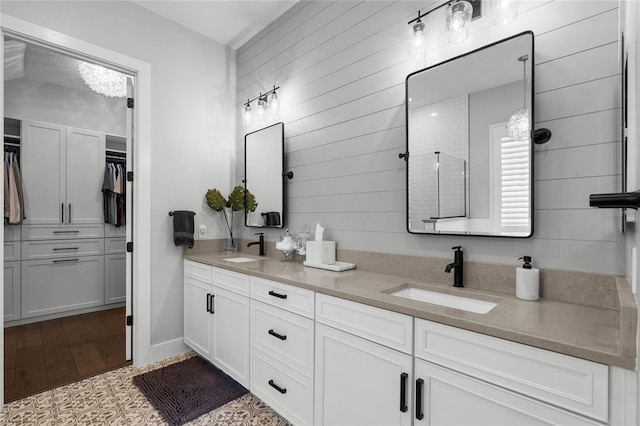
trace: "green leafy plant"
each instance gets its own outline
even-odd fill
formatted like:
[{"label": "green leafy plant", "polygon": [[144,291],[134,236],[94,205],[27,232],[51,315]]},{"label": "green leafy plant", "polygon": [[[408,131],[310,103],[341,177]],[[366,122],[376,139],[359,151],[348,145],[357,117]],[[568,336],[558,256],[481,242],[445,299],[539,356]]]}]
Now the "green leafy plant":
[{"label": "green leafy plant", "polygon": [[245,210],[250,212],[254,212],[258,205],[254,195],[249,191],[238,185],[239,186],[234,187],[227,199],[222,195],[219,190],[214,188],[207,191],[206,196],[207,203],[214,211],[218,212],[222,211],[228,228],[229,230],[230,238],[233,239],[233,212]]}]

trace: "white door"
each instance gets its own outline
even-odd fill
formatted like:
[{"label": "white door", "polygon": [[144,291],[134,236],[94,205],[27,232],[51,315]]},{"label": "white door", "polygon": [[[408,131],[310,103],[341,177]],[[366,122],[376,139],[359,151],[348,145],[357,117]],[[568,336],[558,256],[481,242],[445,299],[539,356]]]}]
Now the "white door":
[{"label": "white door", "polygon": [[66,202],[65,223],[83,224],[103,223],[103,197],[102,188],[105,164],[105,134],[100,132],[70,128],[67,132],[66,163]]},{"label": "white door", "polygon": [[413,357],[321,324],[316,324],[315,397],[314,425],[361,425],[365,426],[382,425],[386,426],[411,424],[411,408],[412,358]]},{"label": "white door", "polygon": [[23,223],[30,224],[51,224],[67,222],[66,211],[66,159],[65,152],[67,127],[45,123],[23,120],[21,130],[21,158],[24,200],[26,218]]},{"label": "white door", "polygon": [[211,324],[211,295],[212,290],[211,285],[185,276],[184,281],[184,342],[206,359],[211,360],[211,337],[212,333]]},{"label": "white door", "polygon": [[213,286],[214,297],[212,304],[212,333],[212,362],[245,387],[249,388],[249,331],[250,306],[249,299],[250,298]]},{"label": "white door", "polygon": [[598,425],[598,423],[536,400],[514,393],[440,366],[416,359],[415,364],[415,387],[414,426],[463,425],[491,426],[504,425]]}]

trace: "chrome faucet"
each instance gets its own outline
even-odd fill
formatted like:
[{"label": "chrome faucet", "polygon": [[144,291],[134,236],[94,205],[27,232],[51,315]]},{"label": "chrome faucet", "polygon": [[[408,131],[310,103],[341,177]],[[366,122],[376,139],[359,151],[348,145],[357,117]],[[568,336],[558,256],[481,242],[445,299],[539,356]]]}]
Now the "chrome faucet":
[{"label": "chrome faucet", "polygon": [[454,287],[464,287],[463,282],[463,251],[461,250],[461,246],[452,247],[452,249],[455,250],[454,255],[454,262],[447,265],[445,269],[445,273],[450,273],[451,269],[455,269],[454,274]]},{"label": "chrome faucet", "polygon": [[264,234],[265,233],[257,233],[254,235],[259,235],[259,241],[255,241],[247,244],[247,248],[253,245],[259,244],[259,255],[264,257],[265,253]]}]

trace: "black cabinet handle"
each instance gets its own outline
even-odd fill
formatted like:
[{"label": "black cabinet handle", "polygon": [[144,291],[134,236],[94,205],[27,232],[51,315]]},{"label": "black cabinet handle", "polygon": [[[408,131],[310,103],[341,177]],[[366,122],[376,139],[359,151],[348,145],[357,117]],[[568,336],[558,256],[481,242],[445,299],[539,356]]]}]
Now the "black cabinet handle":
[{"label": "black cabinet handle", "polygon": [[408,374],[406,373],[401,373],[400,378],[400,411],[403,412],[407,412],[408,409],[407,404],[406,397],[406,393]]},{"label": "black cabinet handle", "polygon": [[215,295],[213,294],[211,294],[210,299],[211,300],[210,311],[211,314],[215,314],[215,309],[214,305],[215,301]]},{"label": "black cabinet handle", "polygon": [[64,203],[62,203],[61,206],[61,223],[64,223]]},{"label": "black cabinet handle", "polygon": [[272,329],[270,329],[269,331],[268,329],[268,334],[269,334],[283,341],[287,339],[287,336],[285,335],[281,335],[277,333]]},{"label": "black cabinet handle", "polygon": [[53,251],[70,250],[79,250],[79,247],[61,247],[57,248],[52,248]]},{"label": "black cabinet handle", "polygon": [[207,293],[207,312],[211,312],[211,294],[209,293]]},{"label": "black cabinet handle", "polygon": [[287,390],[286,388],[282,388],[275,384],[273,380],[270,380],[269,379],[268,384],[282,394],[284,394],[288,391]]},{"label": "black cabinet handle", "polygon": [[68,222],[70,223],[72,222],[71,207],[71,203],[69,203],[68,211],[69,209]]},{"label": "black cabinet handle", "polygon": [[75,258],[73,259],[67,259],[57,260],[53,260],[52,263],[66,263],[77,262],[81,260],[79,258]]},{"label": "black cabinet handle", "polygon": [[416,389],[415,416],[417,420],[423,420],[424,416],[422,402],[422,394],[423,390],[424,380],[420,378],[416,380]]},{"label": "black cabinet handle", "polygon": [[287,299],[287,295],[285,294],[280,294],[273,291],[269,291],[268,294],[274,297],[276,297],[282,299]]}]

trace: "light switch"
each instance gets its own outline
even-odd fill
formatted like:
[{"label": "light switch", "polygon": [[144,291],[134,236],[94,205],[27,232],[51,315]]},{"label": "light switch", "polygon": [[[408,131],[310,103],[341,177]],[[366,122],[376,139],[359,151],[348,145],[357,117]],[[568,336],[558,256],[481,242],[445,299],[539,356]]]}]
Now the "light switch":
[{"label": "light switch", "polygon": [[202,239],[207,237],[207,225],[203,224],[201,224],[198,229],[199,231],[199,233],[198,234],[200,239]]}]

